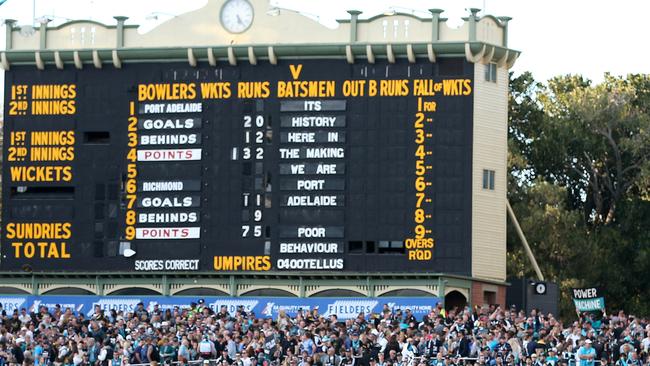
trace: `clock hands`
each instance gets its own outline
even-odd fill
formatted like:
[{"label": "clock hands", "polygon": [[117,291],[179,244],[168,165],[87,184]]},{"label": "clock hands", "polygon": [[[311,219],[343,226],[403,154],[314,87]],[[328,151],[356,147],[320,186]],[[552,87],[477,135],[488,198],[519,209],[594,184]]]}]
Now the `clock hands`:
[{"label": "clock hands", "polygon": [[233,33],[241,33],[251,26],[254,8],[250,5],[249,0],[225,0],[225,3],[222,8],[221,13],[221,23],[228,32]]}]

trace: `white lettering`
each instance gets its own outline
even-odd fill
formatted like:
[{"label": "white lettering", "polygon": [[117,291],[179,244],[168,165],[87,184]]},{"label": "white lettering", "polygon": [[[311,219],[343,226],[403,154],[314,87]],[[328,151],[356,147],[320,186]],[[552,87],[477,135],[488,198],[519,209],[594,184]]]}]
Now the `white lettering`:
[{"label": "white lettering", "polygon": [[320,179],[322,180],[298,180],[296,185],[296,189],[299,190],[322,190],[324,186],[325,180]]},{"label": "white lettering", "polygon": [[198,140],[198,134],[173,134],[169,135],[140,135],[140,145],[177,145],[192,144],[196,144]]},{"label": "white lettering", "polygon": [[198,222],[199,217],[197,212],[159,212],[157,213],[138,213],[138,223],[193,223]]},{"label": "white lettering", "polygon": [[291,118],[291,127],[334,127],[336,122],[337,117],[315,116],[296,116]]},{"label": "white lettering", "polygon": [[163,182],[143,182],[143,186],[142,191],[150,192],[151,191],[182,191],[184,185],[182,181],[165,181]]},{"label": "white lettering", "polygon": [[292,159],[299,158],[299,149],[297,148],[287,149],[289,148],[281,148],[279,149],[282,160],[283,159]]},{"label": "white lettering", "polygon": [[337,206],[337,196],[287,196],[287,206]]},{"label": "white lettering", "polygon": [[135,260],[135,271],[159,271],[163,270],[178,271],[193,271],[199,269],[199,259],[175,259],[171,260]]},{"label": "white lettering", "polygon": [[189,118],[184,120],[180,119],[145,119],[142,124],[142,128],[146,130],[159,129],[189,129],[194,128],[195,124],[195,119]]},{"label": "white lettering", "polygon": [[294,165],[296,164],[291,164],[291,173],[294,174],[305,174],[305,166],[304,164]]},{"label": "white lettering", "polygon": [[278,269],[303,270],[341,270],[344,268],[343,264],[343,259],[339,258],[333,259],[279,259],[276,266]]},{"label": "white lettering", "polygon": [[306,132],[308,133],[300,132],[289,132],[287,135],[287,142],[298,142],[298,143],[302,142],[304,143],[315,142],[315,133],[313,132]]},{"label": "white lettering", "polygon": [[147,208],[161,208],[159,207],[167,208],[190,207],[194,204],[194,200],[192,196],[186,196],[184,197],[146,197],[142,198],[141,202],[141,206]]},{"label": "white lettering", "polygon": [[326,243],[322,242],[306,243],[286,243],[282,242],[280,245],[280,253],[296,254],[313,253],[338,253],[338,243]]},{"label": "white lettering", "polygon": [[345,158],[345,152],[344,148],[338,147],[340,148],[306,148],[306,158]]},{"label": "white lettering", "polygon": [[336,169],[336,164],[318,164],[316,171],[316,174],[337,174]]},{"label": "white lettering", "polygon": [[308,227],[299,227],[298,230],[298,237],[325,237],[326,235],[326,229],[317,227],[312,228]]}]

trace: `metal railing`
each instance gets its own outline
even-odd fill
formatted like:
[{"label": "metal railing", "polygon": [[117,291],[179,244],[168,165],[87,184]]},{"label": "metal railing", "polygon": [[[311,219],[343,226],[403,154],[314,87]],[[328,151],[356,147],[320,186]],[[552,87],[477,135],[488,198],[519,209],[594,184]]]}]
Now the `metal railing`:
[{"label": "metal railing", "polygon": [[[158,366],[169,365],[173,366],[194,365],[199,365],[205,363],[205,361],[208,361],[208,364],[212,366],[218,364],[216,363],[220,360],[216,359],[197,359],[199,360],[194,360],[183,362],[179,361],[165,362],[158,362]],[[149,363],[144,363],[134,364],[126,363],[130,366],[151,366],[152,364],[150,361]]]},{"label": "metal railing", "polygon": [[[569,360],[568,365],[571,366],[579,366],[580,364],[578,361],[572,358],[572,359]],[[593,366],[599,366],[601,365],[601,361],[599,360],[593,360],[592,363]]]},{"label": "metal railing", "polygon": [[[429,365],[436,361],[436,359],[431,357],[425,356],[420,356],[414,357],[403,358],[403,364],[409,366],[416,366],[422,363]],[[459,362],[458,365],[467,365],[472,363],[478,360],[478,358],[472,357],[460,357],[456,358]]]},{"label": "metal railing", "polygon": [[[162,366],[167,365],[173,366],[196,365],[201,365],[207,362],[211,366],[219,365],[219,359],[199,359],[183,362],[179,361],[165,362],[158,362],[158,365]],[[436,360],[429,357],[420,356],[411,358],[404,363],[407,365],[412,366],[416,366],[420,363],[424,363],[429,364]],[[479,359],[475,357],[459,357],[460,365],[465,364],[471,364]],[[573,358],[568,360],[568,366],[580,366],[579,362]],[[150,366],[153,364],[151,363],[127,364],[130,366]],[[601,366],[601,360],[593,360],[593,366]]]},{"label": "metal railing", "polygon": [[[167,365],[174,366],[195,365],[199,365],[204,364],[206,360],[210,366],[218,365],[220,359],[200,359],[184,362],[179,361],[167,362],[158,362],[159,366]],[[418,364],[423,362],[427,364],[436,360],[429,357],[419,356],[421,357],[414,357],[409,360],[405,360],[405,364],[411,366],[417,366]],[[463,357],[458,358],[461,365],[477,361],[479,358]],[[130,364],[126,363],[130,366],[150,366],[153,364],[150,362],[148,363]],[[575,364],[569,366],[576,366]]]}]

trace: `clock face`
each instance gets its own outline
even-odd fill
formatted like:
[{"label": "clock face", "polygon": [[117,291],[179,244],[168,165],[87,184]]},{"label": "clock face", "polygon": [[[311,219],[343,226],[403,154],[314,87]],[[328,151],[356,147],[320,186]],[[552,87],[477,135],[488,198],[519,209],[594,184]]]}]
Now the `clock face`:
[{"label": "clock face", "polygon": [[227,31],[231,33],[241,33],[247,30],[252,24],[254,15],[253,6],[246,0],[229,0],[222,6],[221,10],[220,19],[222,24]]},{"label": "clock face", "polygon": [[546,285],[543,283],[540,283],[536,284],[536,293],[539,294],[544,294],[546,291]]}]

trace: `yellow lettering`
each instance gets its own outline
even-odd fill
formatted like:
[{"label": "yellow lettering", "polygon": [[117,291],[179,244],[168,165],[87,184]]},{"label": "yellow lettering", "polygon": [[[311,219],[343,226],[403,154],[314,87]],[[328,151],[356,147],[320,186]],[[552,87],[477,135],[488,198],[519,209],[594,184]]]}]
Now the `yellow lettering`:
[{"label": "yellow lettering", "polygon": [[404,79],[402,80],[380,80],[380,96],[409,96],[409,80]]},{"label": "yellow lettering", "polygon": [[76,84],[44,84],[42,85],[32,85],[32,100],[43,99],[74,99],[76,96]]},{"label": "yellow lettering", "polygon": [[290,64],[289,66],[291,74],[294,80],[298,79],[300,75],[303,66],[302,64],[298,64],[297,66],[293,64]]},{"label": "yellow lettering", "polygon": [[246,98],[268,98],[270,95],[270,84],[267,80],[263,82],[239,82],[237,85],[237,97],[241,99]]},{"label": "yellow lettering", "polygon": [[74,84],[70,84],[68,90],[68,98],[72,99],[76,97],[76,85]]},{"label": "yellow lettering", "polygon": [[408,252],[408,260],[412,261],[419,260],[429,260],[432,258],[432,254],[431,250],[416,249]]},{"label": "yellow lettering", "polygon": [[20,242],[12,242],[12,246],[14,247],[15,252],[14,256],[16,257],[14,258],[21,258],[20,252],[21,254],[22,243]]},{"label": "yellow lettering", "polygon": [[31,147],[29,156],[31,161],[70,161],[74,160],[74,147]]},{"label": "yellow lettering", "polygon": [[17,182],[61,182],[59,181],[70,182],[72,179],[72,166],[10,166],[10,174],[12,181]]},{"label": "yellow lettering", "polygon": [[38,246],[40,250],[40,254],[39,258],[45,258],[46,252],[46,247],[48,247],[49,243],[45,242],[38,242],[37,245]]},{"label": "yellow lettering", "polygon": [[413,82],[413,96],[435,96],[434,88],[435,84],[434,80],[430,79],[414,79]]},{"label": "yellow lettering", "polygon": [[193,83],[173,83],[171,84],[142,84],[138,85],[138,101],[172,100],[181,100],[196,99],[196,85]]},{"label": "yellow lettering", "polygon": [[68,222],[34,223],[15,223],[11,222],[6,225],[6,239],[32,239],[36,240],[47,239],[70,239],[72,235],[72,223]]},{"label": "yellow lettering", "polygon": [[59,254],[57,246],[55,243],[50,243],[49,248],[47,255],[47,258],[59,258]]},{"label": "yellow lettering", "polygon": [[378,88],[377,87],[377,81],[375,80],[369,80],[368,85],[368,95],[372,97],[377,95]]},{"label": "yellow lettering", "polygon": [[67,252],[67,244],[66,242],[62,242],[61,245],[61,254],[60,258],[64,259],[68,259],[71,258],[70,254],[71,253]]},{"label": "yellow lettering", "polygon": [[318,97],[335,97],[335,81],[278,81],[277,86],[277,94],[278,98],[295,98]]},{"label": "yellow lettering", "polygon": [[35,253],[35,247],[34,243],[30,242],[28,242],[24,244],[24,256],[27,258],[33,258],[33,257]]},{"label": "yellow lettering", "polygon": [[365,95],[365,86],[366,80],[346,80],[343,82],[342,89],[343,95],[347,97],[357,97]]},{"label": "yellow lettering", "polygon": [[33,258],[35,257],[41,259],[68,259],[72,257],[67,250],[67,246],[66,242],[12,242],[11,244],[14,249],[14,254],[15,258]]},{"label": "yellow lettering", "polygon": [[434,243],[435,243],[433,238],[410,238],[405,240],[405,245],[406,249],[431,249],[434,247]]},{"label": "yellow lettering", "polygon": [[34,115],[71,115],[76,113],[76,106],[74,100],[33,100],[31,104],[31,113]]},{"label": "yellow lettering", "polygon": [[231,97],[231,82],[206,82],[200,84],[201,94],[201,99],[227,99]]},{"label": "yellow lettering", "polygon": [[215,271],[268,271],[271,267],[270,256],[215,256],[214,259],[213,266]]},{"label": "yellow lettering", "polygon": [[233,265],[235,270],[239,270],[243,262],[243,257],[241,256],[235,256],[234,259],[234,263]]},{"label": "yellow lettering", "polygon": [[30,132],[30,138],[32,146],[46,145],[44,146],[55,145],[74,145],[75,140],[74,135],[74,131],[67,130],[65,131],[36,131]]},{"label": "yellow lettering", "polygon": [[463,95],[470,95],[472,91],[471,82],[471,80],[469,79],[464,79],[463,83],[464,87]]},{"label": "yellow lettering", "polygon": [[443,94],[446,96],[451,96],[470,95],[472,91],[471,83],[471,79],[446,79],[442,81],[443,83]]}]

